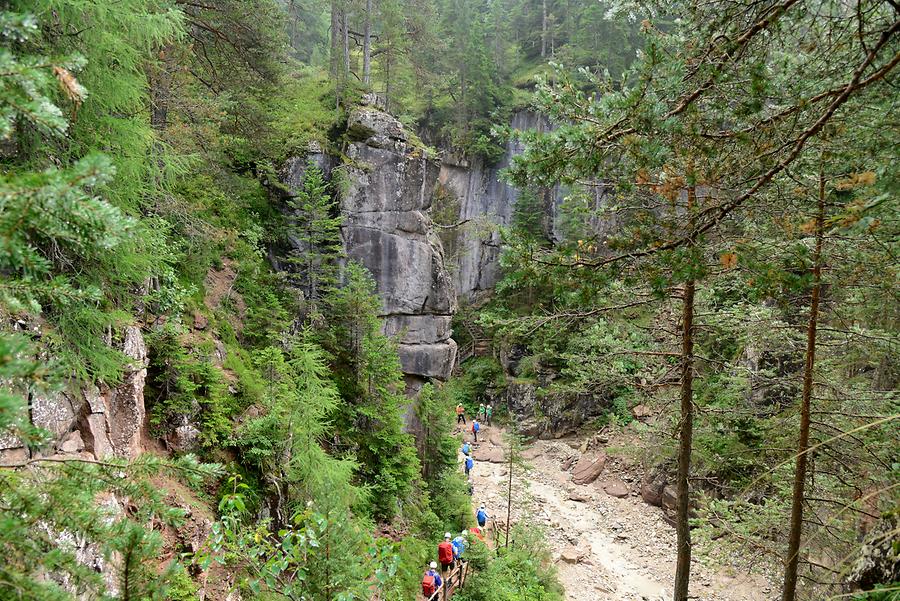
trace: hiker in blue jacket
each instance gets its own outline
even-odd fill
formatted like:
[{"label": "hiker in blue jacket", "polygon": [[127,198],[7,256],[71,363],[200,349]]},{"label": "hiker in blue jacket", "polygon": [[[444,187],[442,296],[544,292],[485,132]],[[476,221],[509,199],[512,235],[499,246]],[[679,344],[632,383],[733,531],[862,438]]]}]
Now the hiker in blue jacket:
[{"label": "hiker in blue jacket", "polygon": [[467,532],[466,530],[462,530],[461,535],[453,539],[452,543],[454,555],[454,560],[461,560],[464,553],[467,542],[466,538]]},{"label": "hiker in blue jacket", "polygon": [[472,456],[467,456],[464,461],[465,474],[468,478],[470,472],[474,465],[474,461]]},{"label": "hiker in blue jacket", "polygon": [[471,448],[468,442],[464,442],[463,446],[462,447],[462,453],[466,456],[470,455],[471,449]]},{"label": "hiker in blue jacket", "polygon": [[437,571],[437,563],[433,561],[429,565],[430,570],[426,571],[423,577],[422,586],[423,595],[429,600],[435,593],[442,586],[443,582],[440,575]]},{"label": "hiker in blue jacket", "polygon": [[480,528],[485,528],[485,526],[489,516],[486,512],[485,505],[482,503],[480,507],[476,513],[476,517],[478,524]]},{"label": "hiker in blue jacket", "polygon": [[478,443],[478,433],[480,430],[480,425],[477,419],[474,419],[472,423],[472,432],[474,436],[474,441]]}]

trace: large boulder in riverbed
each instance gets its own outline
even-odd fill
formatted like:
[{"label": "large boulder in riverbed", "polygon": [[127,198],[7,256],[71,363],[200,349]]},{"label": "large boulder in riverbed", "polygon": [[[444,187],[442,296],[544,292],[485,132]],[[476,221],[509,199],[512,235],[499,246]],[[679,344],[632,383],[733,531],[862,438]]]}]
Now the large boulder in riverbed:
[{"label": "large boulder in riverbed", "polygon": [[604,453],[585,453],[578,461],[575,465],[572,471],[572,482],[581,485],[589,484],[595,481],[603,471],[606,465],[608,458]]}]

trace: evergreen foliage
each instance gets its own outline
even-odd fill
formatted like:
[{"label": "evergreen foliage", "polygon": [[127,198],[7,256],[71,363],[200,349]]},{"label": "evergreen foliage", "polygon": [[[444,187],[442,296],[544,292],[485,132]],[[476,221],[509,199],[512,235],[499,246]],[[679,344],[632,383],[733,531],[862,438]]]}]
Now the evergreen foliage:
[{"label": "evergreen foliage", "polygon": [[321,169],[311,162],[304,171],[302,186],[297,195],[289,199],[286,204],[289,210],[287,235],[294,249],[286,260],[297,286],[301,290],[306,313],[312,318],[318,303],[336,283],[338,263],[342,250],[339,231],[341,220],[334,202],[331,198]]}]

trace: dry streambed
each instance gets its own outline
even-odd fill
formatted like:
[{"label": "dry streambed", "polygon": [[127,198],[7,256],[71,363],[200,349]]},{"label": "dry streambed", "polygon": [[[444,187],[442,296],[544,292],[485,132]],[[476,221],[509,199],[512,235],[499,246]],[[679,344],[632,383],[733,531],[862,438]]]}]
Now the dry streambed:
[{"label": "dry streambed", "polygon": [[[524,452],[531,468],[514,493],[513,522],[525,520],[543,528],[554,555],[568,601],[669,601],[676,557],[674,529],[667,523],[662,510],[644,503],[640,496],[640,476],[637,470],[618,460],[594,461],[599,455],[580,452],[572,447],[582,447],[582,441],[536,441]],[[691,594],[702,601],[766,601],[776,596],[776,588],[763,576],[739,567],[708,567],[700,563],[695,550]],[[499,528],[505,520],[508,467],[503,461],[500,432],[492,427],[481,436],[482,440],[474,449],[476,464],[473,474],[476,504],[484,502]]]}]

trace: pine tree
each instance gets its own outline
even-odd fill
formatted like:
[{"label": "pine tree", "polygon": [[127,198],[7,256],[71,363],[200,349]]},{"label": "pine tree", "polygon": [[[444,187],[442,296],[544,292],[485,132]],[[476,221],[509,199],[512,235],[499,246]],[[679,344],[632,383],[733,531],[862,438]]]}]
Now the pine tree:
[{"label": "pine tree", "polygon": [[340,235],[341,216],[337,214],[337,207],[329,192],[329,187],[320,168],[310,162],[305,171],[301,189],[286,202],[289,210],[287,235],[294,249],[286,260],[291,269],[291,277],[297,289],[302,291],[303,311],[309,320],[317,312],[318,304],[335,284],[339,260],[342,250]]}]

